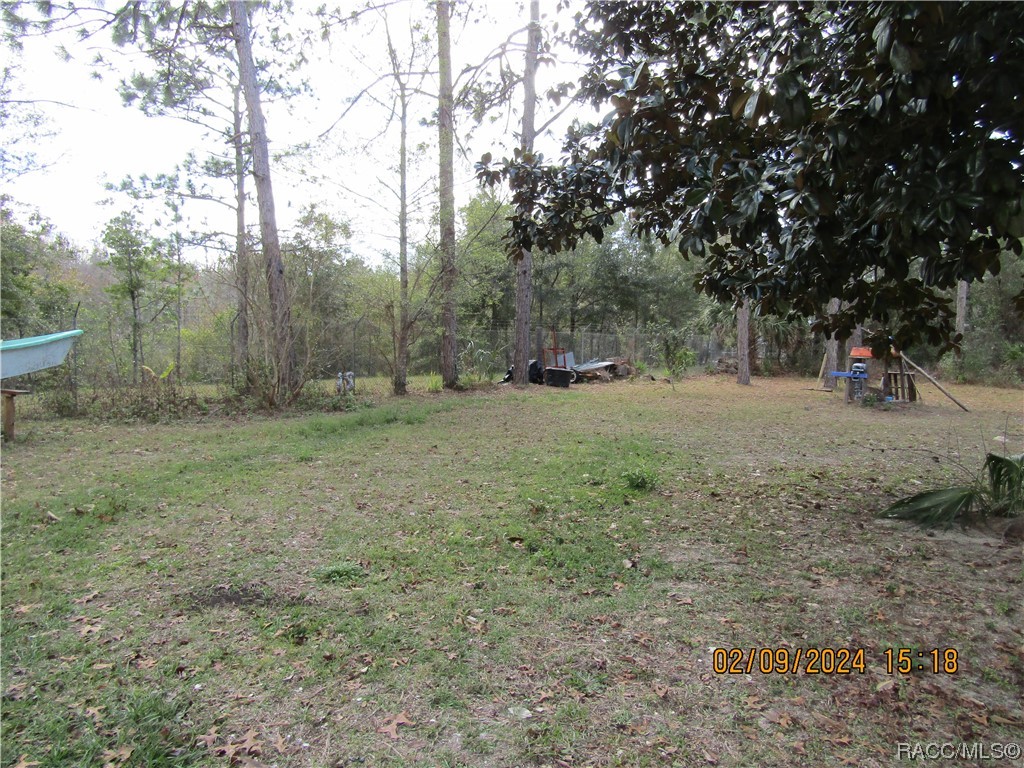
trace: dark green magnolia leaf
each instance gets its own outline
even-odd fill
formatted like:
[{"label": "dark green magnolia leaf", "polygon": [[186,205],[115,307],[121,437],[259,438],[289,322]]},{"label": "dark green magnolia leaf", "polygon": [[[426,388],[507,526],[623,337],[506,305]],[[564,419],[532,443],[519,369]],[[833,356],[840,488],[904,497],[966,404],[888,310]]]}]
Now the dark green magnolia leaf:
[{"label": "dark green magnolia leaf", "polygon": [[749,122],[755,121],[758,114],[758,107],[763,95],[760,91],[758,91],[751,94],[747,100],[743,112],[743,119]]},{"label": "dark green magnolia leaf", "polygon": [[976,208],[985,204],[985,198],[981,196],[968,193],[958,193],[953,197],[958,205],[968,208]]},{"label": "dark green magnolia leaf", "polygon": [[881,112],[884,102],[883,98],[881,94],[875,94],[871,99],[868,104],[867,110],[869,115],[872,117],[878,117]]},{"label": "dark green magnolia leaf", "polygon": [[909,74],[915,67],[915,58],[911,49],[897,39],[892,44],[889,57],[891,65],[896,72],[900,74]]},{"label": "dark green magnolia leaf", "polygon": [[872,33],[872,38],[876,43],[876,49],[879,55],[883,56],[888,52],[892,39],[891,21],[883,17],[876,25]]},{"label": "dark green magnolia leaf", "polygon": [[1019,256],[1021,244],[1019,239],[1024,237],[1024,211],[1008,220],[1005,228],[1006,232],[1011,238],[1016,238],[1015,243],[1011,245]]},{"label": "dark green magnolia leaf", "polygon": [[949,199],[945,199],[939,204],[938,211],[939,218],[945,223],[948,224],[952,223],[956,214],[956,210],[954,202]]},{"label": "dark green magnolia leaf", "polygon": [[751,92],[741,92],[733,98],[730,104],[730,110],[734,120],[739,120],[745,113],[745,108],[751,96]]},{"label": "dark green magnolia leaf", "polygon": [[627,115],[618,124],[615,132],[620,146],[627,147],[632,139],[632,134],[633,120],[632,115]]}]

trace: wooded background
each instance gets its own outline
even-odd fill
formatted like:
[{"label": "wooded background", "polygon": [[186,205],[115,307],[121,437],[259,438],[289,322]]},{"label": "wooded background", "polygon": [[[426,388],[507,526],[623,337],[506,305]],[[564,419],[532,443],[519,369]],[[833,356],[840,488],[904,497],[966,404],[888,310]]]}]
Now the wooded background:
[{"label": "wooded background", "polygon": [[[738,32],[766,22],[736,6],[721,5],[722,27],[708,4],[668,4],[649,18],[623,4],[593,4],[575,18],[569,6],[542,18],[534,0],[508,36],[475,61],[451,43],[451,25],[464,36],[487,8],[443,1],[336,9],[226,3],[131,3],[105,11],[16,3],[5,5],[5,44],[14,56],[4,70],[0,96],[4,181],[41,171],[30,146],[51,131],[16,62],[20,46],[37,35],[71,47],[67,66],[101,69],[129,108],[199,124],[209,139],[207,151],[110,185],[112,208],[95,242],[83,245],[61,235],[61,211],[31,211],[9,196],[2,196],[2,318],[4,339],[78,328],[85,330],[67,367],[32,377],[33,388],[53,391],[66,411],[74,412],[76,388],[137,388],[152,371],[169,385],[214,384],[276,406],[294,401],[307,382],[352,369],[360,376],[387,375],[400,395],[410,374],[439,372],[447,388],[500,378],[515,357],[518,293],[522,355],[534,357],[555,338],[581,361],[618,356],[673,372],[714,364],[737,350],[737,307],[752,312],[750,337],[740,345],[754,373],[819,372],[826,338],[812,330],[813,313],[740,273],[721,231],[680,228],[689,213],[660,228],[630,212],[629,193],[607,214],[595,201],[572,202],[604,217],[558,247],[528,248],[509,233],[509,221],[543,221],[543,183],[522,197],[523,169],[540,167],[533,134],[559,126],[601,93],[619,110],[575,134],[624,140],[623,117],[643,99],[615,95],[595,74],[615,52],[593,50],[602,39],[601,19],[629,16],[633,71],[614,76],[626,95],[641,91],[639,57],[670,52],[686,63],[683,39],[659,26],[673,13],[750,45]],[[981,197],[963,192],[947,207],[936,197],[917,228],[946,226],[934,242],[957,268],[929,266],[927,253],[884,276],[868,264],[857,290],[876,290],[872,311],[859,309],[868,331],[886,329],[875,312],[886,280],[925,286],[894,313],[950,307],[960,338],[960,353],[928,338],[907,349],[917,361],[963,379],[1020,385],[1024,376],[1024,321],[1013,302],[1024,291],[1024,262],[1020,254],[1021,166],[1010,157],[999,192],[1012,202],[983,219]],[[917,90],[941,62],[974,88],[972,51],[1011,72],[1020,66],[1020,41],[999,25],[975,15],[957,21],[958,3],[938,15],[914,5],[868,3],[815,15],[799,5],[791,21],[817,30],[854,28],[880,71]],[[307,65],[314,41],[328,39],[375,73],[337,107],[337,125],[319,146],[270,144],[262,104],[288,102],[318,88]],[[729,141],[774,142],[785,129],[807,143],[816,119],[801,95],[813,77],[788,71],[775,77],[771,40],[746,91],[719,93]],[[337,213],[356,189],[328,193],[314,169],[330,150],[382,151],[391,159],[381,173],[396,242],[368,256],[365,242],[353,243],[354,222]],[[759,191],[750,221],[767,216],[765,229],[797,232],[811,213],[802,165],[792,196],[775,189],[777,208]],[[452,179],[491,147],[494,125],[502,126],[513,195],[494,178],[456,199]],[[306,164],[309,201],[287,229],[276,224],[271,178],[282,163]],[[928,98],[890,119],[860,81],[847,86],[851,98],[866,98],[862,113],[912,148],[924,141],[898,121],[930,116]],[[1020,97],[1006,101],[1002,123],[986,128],[992,145],[1020,146]],[[368,143],[349,147],[346,128],[361,119],[381,120]],[[192,206],[212,203],[226,213],[201,229],[186,215]],[[858,48],[843,53],[803,51],[808,60],[853,63]],[[536,96],[537,69],[555,70],[559,84]],[[935,150],[947,170],[963,158],[956,142]],[[563,180],[577,169],[568,155],[551,163]],[[987,171],[968,161],[968,180],[992,174],[994,154]],[[732,223],[731,242],[757,256]],[[984,258],[970,256],[964,244],[984,241]],[[731,213],[719,204],[706,209],[727,224]],[[935,317],[924,310],[907,322],[927,326]],[[683,66],[673,86],[678,91],[693,74]],[[131,50],[131,71],[112,63]],[[815,201],[813,227],[828,229]],[[781,164],[778,141],[764,155]],[[711,69],[718,60],[705,51],[700,66]]]}]

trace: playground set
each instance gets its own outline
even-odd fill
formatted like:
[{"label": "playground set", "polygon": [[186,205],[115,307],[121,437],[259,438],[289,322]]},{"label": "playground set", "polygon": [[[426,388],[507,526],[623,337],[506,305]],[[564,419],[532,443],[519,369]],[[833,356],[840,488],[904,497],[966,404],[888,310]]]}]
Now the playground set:
[{"label": "playground set", "polygon": [[[922,368],[907,357],[904,353],[891,348],[889,361],[874,358],[870,347],[852,347],[849,353],[850,367],[848,371],[831,371],[830,375],[837,380],[846,380],[844,402],[861,401],[866,394],[876,393],[888,402],[917,402],[920,398],[916,377],[919,373],[964,411],[970,410]],[[869,386],[869,381],[879,381],[879,386],[875,388]]]}]

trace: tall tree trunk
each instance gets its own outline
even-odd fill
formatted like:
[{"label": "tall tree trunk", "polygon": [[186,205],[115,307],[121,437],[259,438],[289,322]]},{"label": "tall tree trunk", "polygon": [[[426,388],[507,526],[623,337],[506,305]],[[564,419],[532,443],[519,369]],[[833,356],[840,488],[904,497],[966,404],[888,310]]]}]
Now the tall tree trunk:
[{"label": "tall tree trunk", "polygon": [[[955,328],[955,332],[962,337],[965,332],[969,290],[969,282],[962,280],[960,280],[957,286]],[[957,355],[961,355],[959,349]]]},{"label": "tall tree trunk", "polygon": [[443,385],[447,390],[458,387],[455,290],[457,274],[455,228],[454,181],[454,147],[453,96],[450,33],[451,4],[449,0],[439,0],[436,5],[440,86],[439,93],[439,150],[440,240],[442,308],[441,370]]},{"label": "tall tree trunk", "polygon": [[131,336],[132,346],[133,376],[133,384],[137,386],[140,382],[140,372],[141,366],[145,364],[142,355],[142,327],[141,310],[138,296],[134,293],[131,298],[133,315]]},{"label": "tall tree trunk", "polygon": [[[824,374],[822,383],[825,388],[834,389],[836,381],[831,372],[839,370],[839,341],[833,332],[826,341],[825,349]],[[840,311],[841,303],[838,298],[834,298],[829,301],[826,312],[830,317],[835,315]]]},{"label": "tall tree trunk", "polygon": [[240,389],[244,392],[249,392],[252,383],[249,362],[249,261],[247,245],[246,220],[245,153],[243,127],[243,112],[241,104],[241,84],[236,84],[233,89],[233,140],[235,175],[236,207],[235,257],[234,261],[237,296],[237,318],[234,357],[234,364],[242,379]]},{"label": "tall tree trunk", "polygon": [[863,338],[864,330],[862,325],[857,325],[850,337],[848,346],[851,350],[854,347],[863,346]]},{"label": "tall tree trunk", "polygon": [[[522,249],[515,259],[516,284],[515,315],[514,370],[513,379],[515,386],[527,386],[528,380],[530,333],[530,316],[532,300],[532,283],[533,259],[531,250]],[[540,43],[539,0],[530,0],[530,20],[524,70],[524,106],[521,142],[524,158],[528,154],[532,154],[535,137],[536,81]]]},{"label": "tall tree trunk", "polygon": [[750,301],[748,297],[744,297],[742,303],[737,310],[737,362],[738,366],[737,383],[744,385],[750,385],[751,381],[750,348]]},{"label": "tall tree trunk", "polygon": [[238,54],[241,83],[247,108],[254,177],[257,195],[261,236],[271,314],[272,356],[275,370],[271,390],[267,394],[269,403],[275,405],[292,398],[301,390],[301,380],[296,362],[290,308],[277,225],[270,169],[268,140],[251,45],[248,6],[241,2],[230,2],[232,30]]},{"label": "tall tree trunk", "polygon": [[180,386],[181,382],[182,339],[183,315],[182,294],[183,290],[182,251],[180,236],[177,232],[173,235],[176,253],[176,344],[175,367],[173,380]]},{"label": "tall tree trunk", "polygon": [[408,95],[405,81],[402,79],[397,55],[388,33],[388,47],[396,83],[399,90],[400,127],[399,168],[400,181],[399,198],[399,273],[400,279],[399,316],[397,322],[397,327],[393,327],[395,350],[395,362],[393,376],[393,393],[400,396],[407,394],[410,323],[410,309],[408,263],[408,225],[407,178],[408,166],[407,143]]}]

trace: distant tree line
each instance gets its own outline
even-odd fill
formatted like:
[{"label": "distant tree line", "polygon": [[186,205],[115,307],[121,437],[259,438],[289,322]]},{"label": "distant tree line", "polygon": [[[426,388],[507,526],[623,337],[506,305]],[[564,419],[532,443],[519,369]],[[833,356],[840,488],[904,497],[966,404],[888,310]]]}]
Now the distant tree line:
[{"label": "distant tree line", "polygon": [[[254,5],[186,0],[89,9],[67,4],[11,4],[4,15],[6,45],[16,52],[26,35],[76,30],[97,49],[143,54],[117,87],[126,105],[198,124],[208,133],[208,152],[187,157],[171,172],[125,179],[109,189],[125,207],[110,216],[92,249],[75,247],[42,212],[24,213],[15,200],[3,198],[2,316],[5,339],[76,327],[87,330],[67,367],[37,376],[34,385],[59,391],[138,388],[154,377],[169,387],[205,382],[277,407],[295,400],[308,382],[347,370],[390,377],[395,394],[405,393],[407,375],[439,371],[446,388],[500,376],[512,361],[538,357],[555,332],[600,356],[624,353],[676,372],[704,361],[712,348],[734,348],[742,380],[750,372],[818,372],[827,343],[860,338],[887,350],[890,337],[920,360],[962,378],[1019,383],[1024,375],[1022,109],[1015,86],[1023,76],[1019,6],[959,3],[937,6],[883,3],[774,6],[695,3],[590,3],[561,38],[543,28],[536,0],[526,25],[482,60],[452,64],[451,24],[471,24],[475,8],[442,0],[402,14],[370,3],[354,12],[326,7],[300,18],[278,2]],[[269,153],[263,99],[292,100],[311,88],[301,72],[306,48],[316,36],[353,46],[356,39],[377,39],[388,52],[387,71],[353,95],[335,122],[333,145],[287,148],[315,184],[316,152],[346,150],[345,123],[371,102],[385,111],[378,137],[399,159],[386,173],[398,246],[368,263],[352,253],[352,227],[326,197],[304,208],[296,226],[284,231],[275,220],[272,179],[283,158]],[[570,46],[586,61],[575,80],[555,87],[547,103],[611,108],[602,122],[571,125],[562,156],[549,160],[534,151],[537,116],[536,71]],[[454,145],[469,142],[478,126],[518,116],[509,158],[484,155],[477,169],[482,189],[456,207],[453,185]],[[12,97],[16,72],[8,67],[0,84],[0,122],[38,135],[45,130],[31,100]],[[222,206],[231,225],[192,232],[182,213],[199,201]],[[5,177],[34,171],[35,159],[13,141],[2,156]],[[430,158],[437,171],[418,195],[409,189],[409,168]],[[436,145],[409,137],[417,126],[435,129]],[[201,268],[187,257],[199,249],[219,256]],[[582,339],[608,338],[604,349]]]}]

